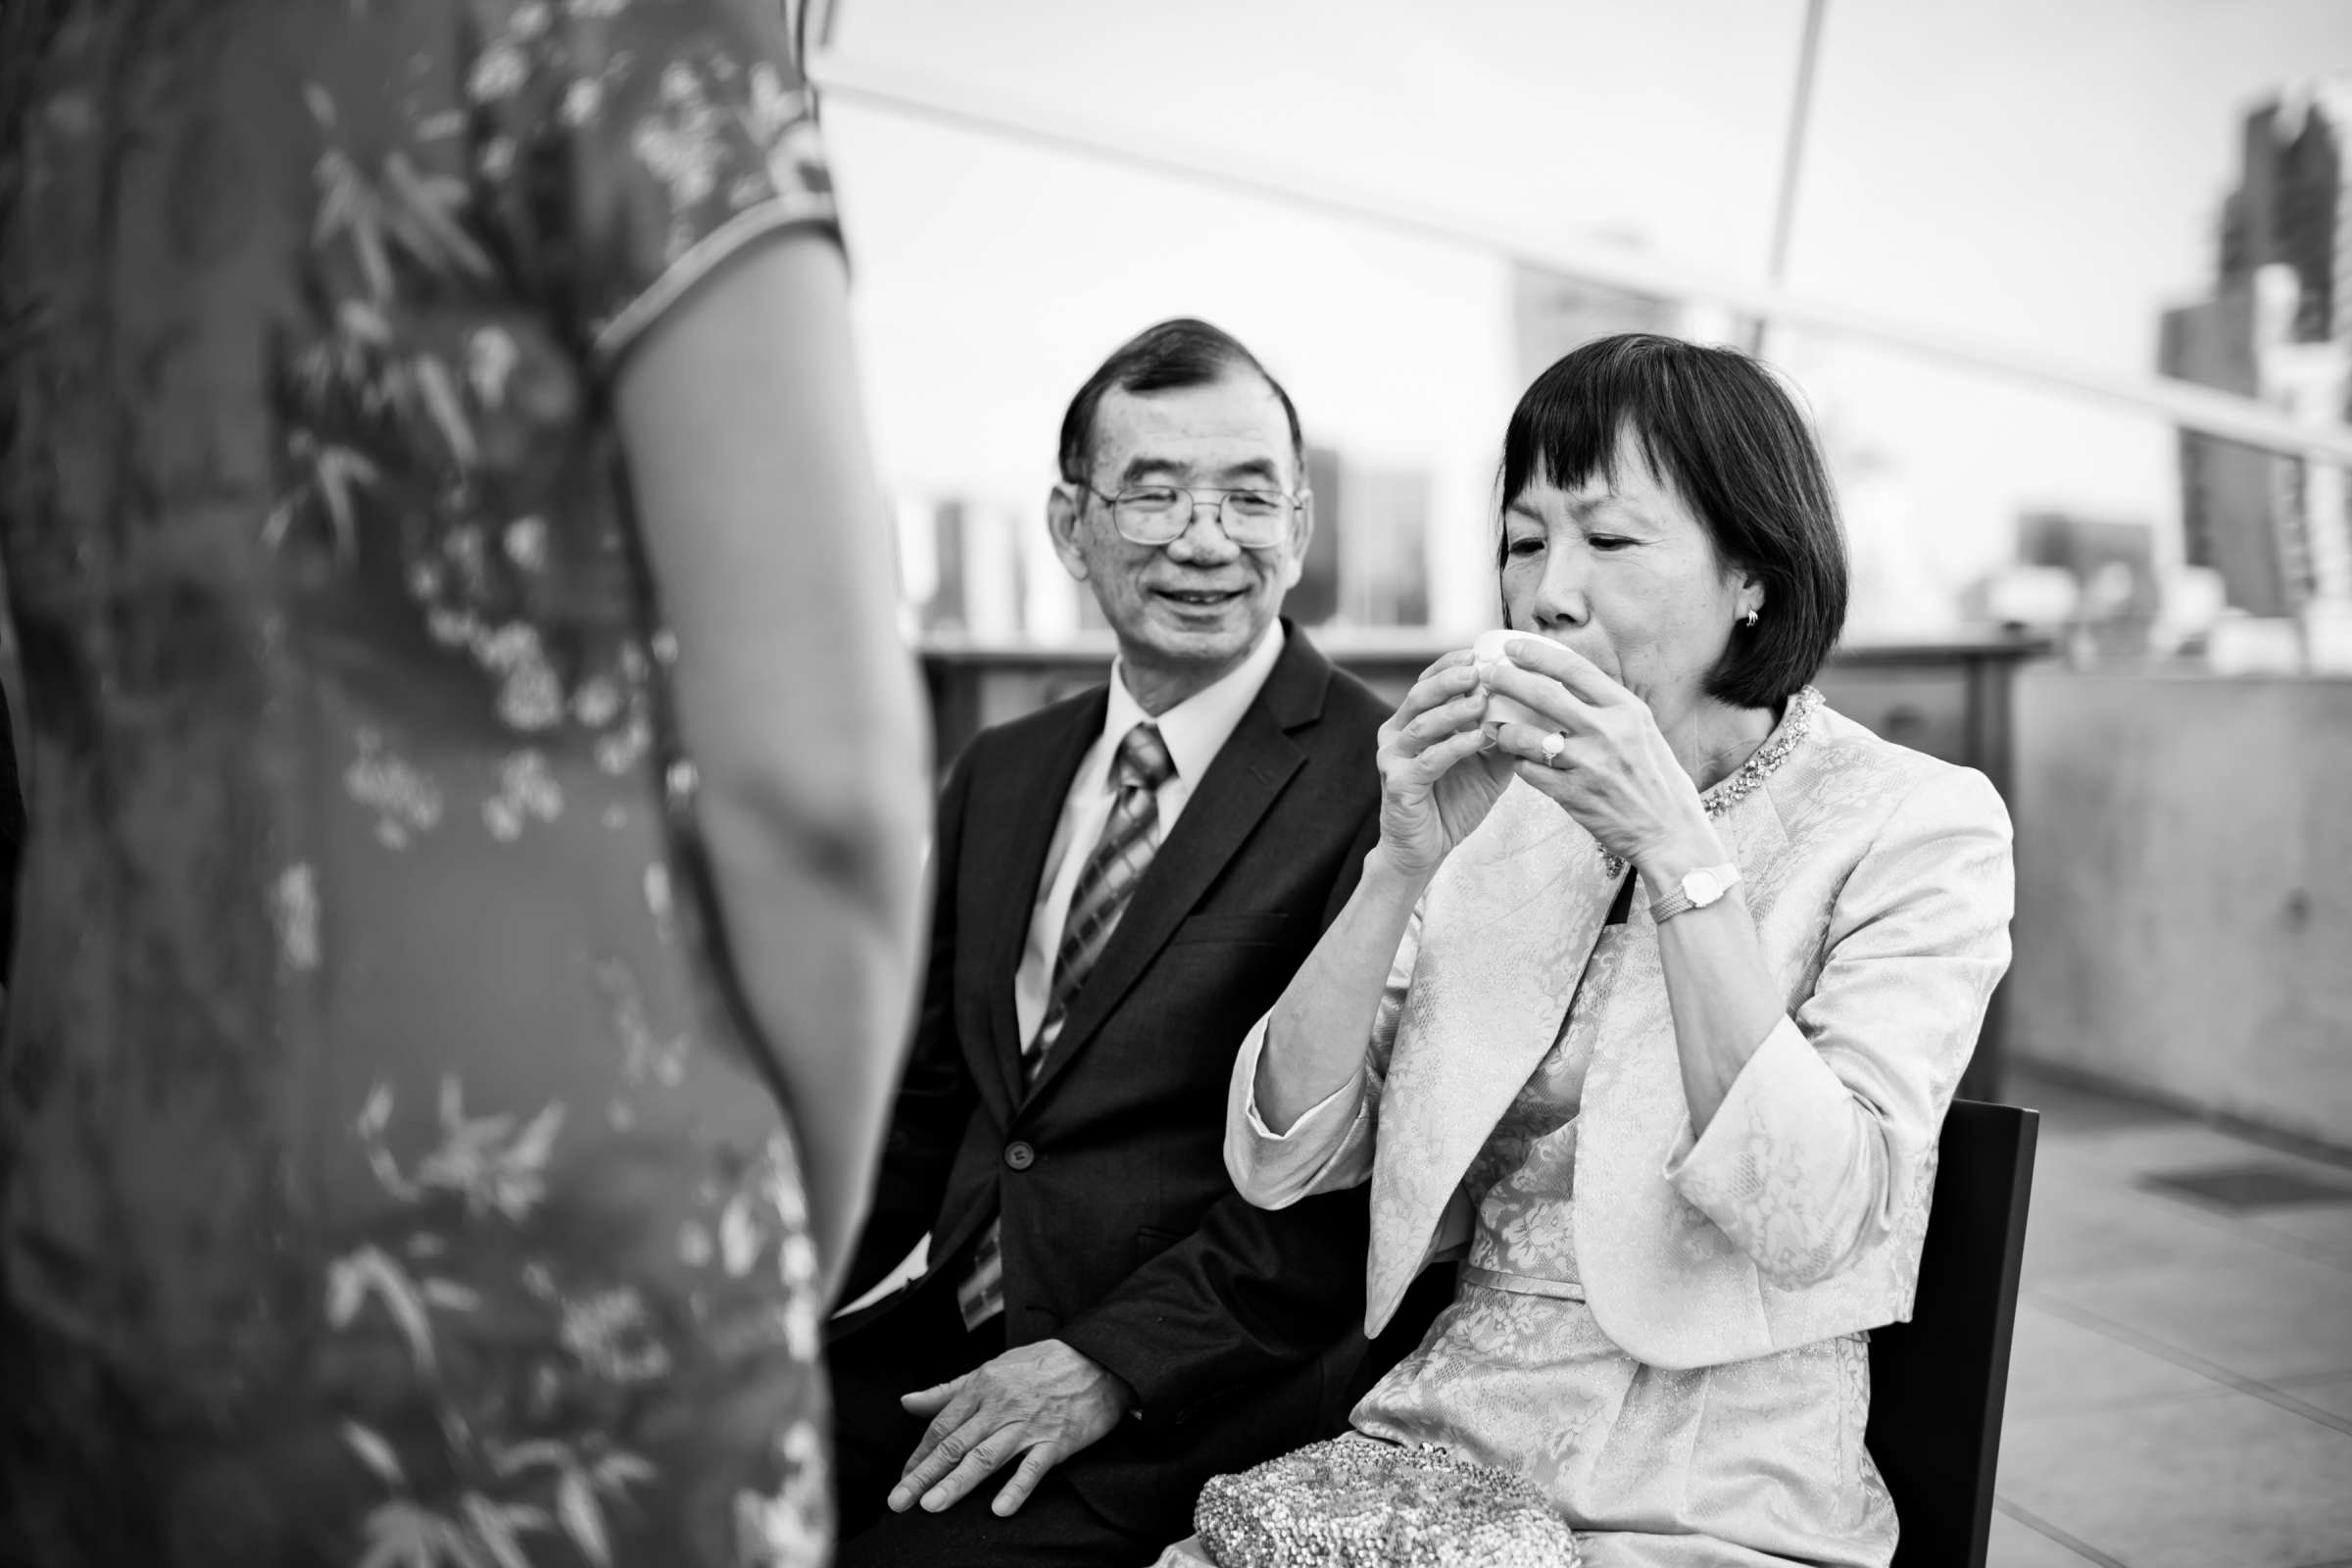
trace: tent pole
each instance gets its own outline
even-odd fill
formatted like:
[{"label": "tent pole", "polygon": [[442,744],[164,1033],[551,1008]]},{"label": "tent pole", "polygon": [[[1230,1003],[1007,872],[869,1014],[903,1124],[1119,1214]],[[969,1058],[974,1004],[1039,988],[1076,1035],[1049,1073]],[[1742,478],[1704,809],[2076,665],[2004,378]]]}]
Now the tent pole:
[{"label": "tent pole", "polygon": [[[1776,292],[1784,288],[1818,58],[1820,40],[1827,0],[1806,0],[1806,13],[1781,170],[1767,270],[1768,288]],[[1748,347],[1752,354],[1762,356],[1771,319],[1761,315],[1752,320]]]}]

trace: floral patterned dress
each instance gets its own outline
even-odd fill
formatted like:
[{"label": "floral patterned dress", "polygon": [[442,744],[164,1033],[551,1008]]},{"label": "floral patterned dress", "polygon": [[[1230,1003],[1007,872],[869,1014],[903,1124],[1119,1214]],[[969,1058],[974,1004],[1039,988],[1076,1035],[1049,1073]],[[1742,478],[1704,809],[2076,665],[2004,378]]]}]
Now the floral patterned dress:
[{"label": "floral patterned dress", "polygon": [[[1461,1182],[1472,1212],[1454,1297],[1413,1350],[1377,1382],[1349,1415],[1354,1432],[1396,1445],[1443,1447],[1463,1460],[1524,1474],[1575,1529],[1582,1568],[1782,1568],[1790,1563],[1885,1568],[1897,1539],[1892,1503],[1864,1446],[1870,1393],[1866,1335],[1844,1335],[1749,1360],[1682,1371],[1642,1365],[1610,1340],[1585,1302],[1572,1205],[1581,1116],[1610,1000],[1626,979],[1635,934],[1625,919],[1636,885],[1628,880],[1589,957],[1556,1039],[1500,1117]],[[1396,959],[1382,1015],[1400,1006],[1422,929],[1417,915]],[[1153,1568],[1214,1568],[1197,1537],[1167,1548]],[[1306,1164],[1322,1155],[1311,1139],[1281,1157]],[[1263,1032],[1243,1048],[1251,1078]]]},{"label": "floral patterned dress", "polygon": [[830,1531],[815,1273],[790,1123],[721,945],[663,680],[671,657],[641,553],[611,408],[612,373],[646,328],[731,252],[783,226],[833,220],[808,102],[776,0],[34,0],[41,54],[14,124],[24,157],[0,265],[9,353],[0,409],[0,543],[25,687],[31,831],[0,1078],[0,1428],[7,1440],[0,1559],[32,1565],[345,1563],[355,1568],[822,1562]]},{"label": "floral patterned dress", "polygon": [[1476,1209],[1454,1298],[1421,1343],[1372,1389],[1349,1416],[1355,1431],[1402,1445],[1440,1445],[1467,1459],[1525,1473],[1576,1528],[1585,1568],[1770,1568],[1776,1564],[1885,1565],[1896,1544],[1893,1506],[1864,1446],[1869,1400],[1867,1336],[1845,1335],[1750,1360],[1679,1372],[1642,1365],[1608,1339],[1584,1301],[1572,1206],[1581,1109],[1608,1002],[1625,977],[1633,932],[1621,918],[1601,931],[1557,1040],[1498,1122],[1462,1183]]}]

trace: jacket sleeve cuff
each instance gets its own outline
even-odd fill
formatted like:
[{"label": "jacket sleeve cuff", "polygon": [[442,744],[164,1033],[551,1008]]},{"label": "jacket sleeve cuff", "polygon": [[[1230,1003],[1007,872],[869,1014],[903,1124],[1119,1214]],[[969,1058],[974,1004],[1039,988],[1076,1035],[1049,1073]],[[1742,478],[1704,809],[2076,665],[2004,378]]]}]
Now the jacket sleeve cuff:
[{"label": "jacket sleeve cuff", "polygon": [[1686,1199],[1717,1224],[1769,1276],[1783,1283],[1810,1283],[1831,1275],[1854,1250],[1861,1212],[1871,1207],[1872,1170],[1857,1135],[1854,1092],[1833,1070],[1792,1020],[1784,1016],[1744,1065],[1703,1134],[1693,1140],[1688,1129],[1662,1173]]},{"label": "jacket sleeve cuff", "polygon": [[1254,1083],[1271,1014],[1255,1024],[1239,1049],[1230,1083],[1225,1152],[1228,1171],[1237,1189],[1254,1206],[1273,1208],[1287,1206],[1313,1193],[1349,1185],[1362,1178],[1346,1169],[1349,1153],[1360,1144],[1368,1109],[1365,1075],[1361,1070],[1277,1135],[1265,1122],[1255,1100]]},{"label": "jacket sleeve cuff", "polygon": [[1254,1096],[1254,1079],[1257,1057],[1262,1054],[1263,1024],[1245,1047],[1244,1064],[1249,1068],[1242,1085],[1246,1098],[1245,1113],[1252,1142],[1267,1146],[1285,1145],[1314,1147],[1337,1142],[1351,1118],[1352,1102],[1361,1092],[1361,1077],[1351,1079],[1299,1115],[1287,1132],[1276,1133],[1264,1122]]}]

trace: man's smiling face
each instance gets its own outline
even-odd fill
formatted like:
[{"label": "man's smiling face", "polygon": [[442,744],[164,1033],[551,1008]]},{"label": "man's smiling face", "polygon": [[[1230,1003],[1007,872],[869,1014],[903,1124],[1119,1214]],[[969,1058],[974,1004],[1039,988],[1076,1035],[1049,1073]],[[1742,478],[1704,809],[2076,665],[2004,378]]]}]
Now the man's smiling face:
[{"label": "man's smiling face", "polygon": [[1243,368],[1204,384],[1139,395],[1114,387],[1105,393],[1094,416],[1087,485],[1057,486],[1052,521],[1057,549],[1071,574],[1089,583],[1117,636],[1132,690],[1144,697],[1146,684],[1174,690],[1169,702],[1180,701],[1240,664],[1278,613],[1285,593],[1298,578],[1311,516],[1304,504],[1297,508],[1280,541],[1260,549],[1242,549],[1227,538],[1206,495],[1183,535],[1164,546],[1138,545],[1118,534],[1108,497],[1142,486],[1168,485],[1211,491],[1247,488],[1299,494],[1300,483],[1287,416],[1272,388],[1260,375]]}]

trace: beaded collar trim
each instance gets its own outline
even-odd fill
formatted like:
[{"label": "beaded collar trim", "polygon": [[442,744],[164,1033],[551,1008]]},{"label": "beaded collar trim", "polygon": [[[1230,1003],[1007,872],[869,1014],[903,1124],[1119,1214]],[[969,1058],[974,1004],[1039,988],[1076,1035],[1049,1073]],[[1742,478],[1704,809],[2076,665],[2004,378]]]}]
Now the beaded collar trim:
[{"label": "beaded collar trim", "polygon": [[[1702,795],[1702,807],[1709,817],[1719,816],[1756,788],[1771,773],[1776,770],[1807,736],[1813,714],[1825,701],[1819,690],[1807,684],[1790,698],[1779,725],[1737,770]],[[1626,861],[1603,851],[1605,872],[1613,879],[1622,877],[1627,869]]]}]

